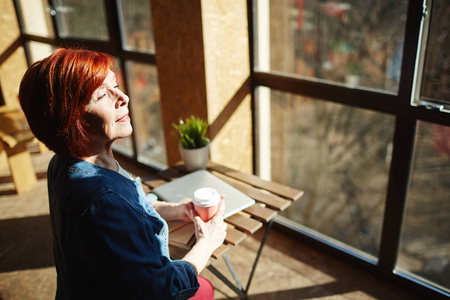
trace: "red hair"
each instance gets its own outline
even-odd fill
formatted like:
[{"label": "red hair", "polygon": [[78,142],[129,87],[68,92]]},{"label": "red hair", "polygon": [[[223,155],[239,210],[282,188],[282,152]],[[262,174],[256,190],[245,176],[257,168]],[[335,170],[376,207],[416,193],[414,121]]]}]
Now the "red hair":
[{"label": "red hair", "polygon": [[81,117],[93,93],[104,82],[109,70],[114,69],[114,62],[110,56],[102,53],[86,50],[80,50],[59,48],[48,57],[31,65],[25,74],[20,84],[19,97],[21,105],[33,134],[50,149],[59,155],[69,157],[80,158],[89,155],[89,138],[86,133],[85,125]]}]

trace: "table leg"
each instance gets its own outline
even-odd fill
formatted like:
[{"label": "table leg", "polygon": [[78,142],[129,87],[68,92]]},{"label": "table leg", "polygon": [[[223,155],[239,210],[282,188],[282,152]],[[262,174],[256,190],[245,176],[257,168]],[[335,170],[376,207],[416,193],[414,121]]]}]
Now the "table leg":
[{"label": "table leg", "polygon": [[243,291],[245,291],[244,290],[240,281],[235,270],[234,269],[231,262],[226,254],[224,254],[223,257],[228,268],[234,279],[236,283],[237,288]]},{"label": "table leg", "polygon": [[240,289],[230,281],[218,270],[212,265],[209,265],[207,268],[219,279],[223,282],[230,288],[238,295],[240,299],[247,299],[247,295],[245,293],[242,289]]},{"label": "table leg", "polygon": [[246,289],[244,290],[240,281],[233,267],[226,254],[223,255],[226,264],[230,271],[233,277],[237,284],[234,284],[212,265],[209,265],[207,268],[217,277],[229,287],[238,295],[240,299],[248,299],[248,296],[247,296],[254,273],[258,262],[262,252],[262,250],[266,242],[268,235],[273,223],[273,219],[268,222],[268,223],[263,237],[254,262],[252,268],[247,284]]},{"label": "table leg", "polygon": [[266,242],[268,235],[269,232],[272,226],[274,219],[273,219],[268,222],[268,223],[260,246],[252,268],[245,292],[247,294],[249,290],[250,285],[259,259],[263,248]]}]

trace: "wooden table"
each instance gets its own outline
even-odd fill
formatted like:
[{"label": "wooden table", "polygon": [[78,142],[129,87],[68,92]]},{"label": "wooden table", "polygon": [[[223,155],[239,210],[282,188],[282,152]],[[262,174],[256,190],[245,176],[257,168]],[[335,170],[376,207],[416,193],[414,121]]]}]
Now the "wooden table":
[{"label": "wooden table", "polygon": [[[302,191],[280,184],[273,182],[264,180],[255,175],[243,173],[215,163],[211,162],[208,165],[208,171],[255,200],[256,203],[241,212],[229,217],[225,221],[228,226],[225,242],[213,253],[212,258],[223,257],[236,283],[233,283],[210,263],[207,268],[232,289],[242,299],[247,299],[247,294],[260,256],[270,230],[277,213],[284,210],[290,206],[292,202],[297,200],[303,195]],[[225,252],[232,247],[236,246],[245,239],[247,235],[253,234],[263,227],[263,225],[267,225],[251,271],[246,287],[244,288],[239,280],[234,269]],[[161,185],[168,181],[175,180],[187,173],[183,165],[179,163],[168,169],[157,174],[157,177],[147,178],[143,180],[144,187],[148,187],[148,191]],[[187,250],[171,247],[171,255],[175,260],[183,257]]]}]

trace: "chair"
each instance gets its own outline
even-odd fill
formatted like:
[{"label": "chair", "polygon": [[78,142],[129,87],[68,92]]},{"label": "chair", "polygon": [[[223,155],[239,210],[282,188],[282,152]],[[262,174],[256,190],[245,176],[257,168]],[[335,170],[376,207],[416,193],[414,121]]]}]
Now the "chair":
[{"label": "chair", "polygon": [[37,179],[32,163],[30,154],[27,148],[27,144],[35,139],[35,138],[28,126],[28,124],[24,115],[18,108],[6,106],[0,106],[0,167],[3,168],[8,165],[15,185],[16,193],[21,194],[29,191],[35,186]]}]

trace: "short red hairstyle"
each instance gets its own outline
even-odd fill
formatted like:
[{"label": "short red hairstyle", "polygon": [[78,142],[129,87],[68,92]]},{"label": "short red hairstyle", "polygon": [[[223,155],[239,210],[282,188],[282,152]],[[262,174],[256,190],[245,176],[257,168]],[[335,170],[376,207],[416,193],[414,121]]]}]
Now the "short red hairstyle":
[{"label": "short red hairstyle", "polygon": [[81,158],[89,155],[89,138],[86,133],[85,126],[81,117],[93,93],[104,82],[109,70],[114,69],[114,62],[110,56],[102,53],[86,50],[80,50],[59,48],[48,57],[31,65],[21,81],[19,93],[19,100],[33,134],[51,150],[59,155],[67,157]]}]

